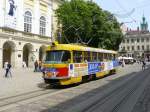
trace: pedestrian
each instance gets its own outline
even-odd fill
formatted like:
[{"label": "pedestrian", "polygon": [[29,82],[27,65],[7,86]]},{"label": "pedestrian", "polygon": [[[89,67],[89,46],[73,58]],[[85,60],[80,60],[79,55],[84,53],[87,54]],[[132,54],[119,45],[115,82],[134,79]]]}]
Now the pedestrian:
[{"label": "pedestrian", "polygon": [[34,63],[34,72],[37,72],[38,70],[38,63],[37,59]]},{"label": "pedestrian", "polygon": [[123,58],[122,63],[122,67],[126,66],[125,65],[125,62]]},{"label": "pedestrian", "polygon": [[22,63],[22,67],[25,68],[26,68],[26,62],[24,60]]},{"label": "pedestrian", "polygon": [[7,70],[8,62],[7,60],[4,64],[5,73],[5,77],[7,77]]},{"label": "pedestrian", "polygon": [[146,63],[143,59],[142,64],[142,70],[145,70],[146,64]]},{"label": "pedestrian", "polygon": [[8,72],[10,75],[10,77],[12,77],[11,68],[11,64],[9,63],[7,63],[5,70],[6,70],[5,77],[8,77]]},{"label": "pedestrian", "polygon": [[42,63],[39,59],[39,71],[41,72]]},{"label": "pedestrian", "polygon": [[6,71],[7,68],[8,62],[7,60],[4,64],[4,68]]}]

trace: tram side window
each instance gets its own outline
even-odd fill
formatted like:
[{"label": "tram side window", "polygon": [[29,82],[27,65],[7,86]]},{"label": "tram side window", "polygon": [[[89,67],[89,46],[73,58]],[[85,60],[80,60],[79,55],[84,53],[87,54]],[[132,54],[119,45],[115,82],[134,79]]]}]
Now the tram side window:
[{"label": "tram side window", "polygon": [[104,53],[103,56],[104,61],[107,61],[108,59],[108,54],[106,53]]},{"label": "tram side window", "polygon": [[65,53],[63,55],[62,60],[63,62],[67,62],[67,61],[71,60],[71,55],[69,51],[65,51]]},{"label": "tram side window", "polygon": [[82,62],[83,58],[82,53],[81,51],[73,51],[73,62],[78,63]]},{"label": "tram side window", "polygon": [[116,60],[116,54],[113,54],[113,60]]},{"label": "tram side window", "polygon": [[108,54],[108,59],[110,60],[114,59],[112,57],[112,54]]},{"label": "tram side window", "polygon": [[99,53],[98,55],[98,59],[99,61],[103,61],[103,53]]},{"label": "tram side window", "polygon": [[86,61],[90,62],[91,60],[91,53],[89,52],[84,52],[84,61]]},{"label": "tram side window", "polygon": [[92,52],[92,62],[93,62],[97,61],[98,57],[97,56],[97,52]]}]

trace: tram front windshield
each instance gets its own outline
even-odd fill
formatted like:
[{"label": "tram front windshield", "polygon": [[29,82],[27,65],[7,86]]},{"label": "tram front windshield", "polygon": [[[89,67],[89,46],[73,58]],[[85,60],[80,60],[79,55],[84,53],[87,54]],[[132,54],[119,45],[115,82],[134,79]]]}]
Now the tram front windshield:
[{"label": "tram front windshield", "polygon": [[61,50],[54,50],[52,51],[47,51],[46,54],[46,60],[45,61],[49,63],[64,63],[69,62],[67,61],[71,59],[71,55],[69,51]]}]

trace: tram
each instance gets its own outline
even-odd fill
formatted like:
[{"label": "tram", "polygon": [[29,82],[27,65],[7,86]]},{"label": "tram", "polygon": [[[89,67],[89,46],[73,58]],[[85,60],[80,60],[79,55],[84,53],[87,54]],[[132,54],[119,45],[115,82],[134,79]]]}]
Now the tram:
[{"label": "tram", "polygon": [[117,60],[117,52],[115,51],[103,49],[89,47],[81,45],[71,44],[59,44],[56,42],[46,48],[46,58],[43,64],[43,78],[45,82],[46,83],[54,85],[64,85],[77,84],[86,81],[102,77],[106,75],[111,73],[115,73],[117,68],[119,65],[118,61]]}]

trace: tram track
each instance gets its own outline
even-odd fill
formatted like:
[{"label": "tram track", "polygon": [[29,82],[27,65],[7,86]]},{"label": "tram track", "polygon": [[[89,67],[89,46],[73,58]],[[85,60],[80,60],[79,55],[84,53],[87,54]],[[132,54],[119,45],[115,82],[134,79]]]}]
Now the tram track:
[{"label": "tram track", "polygon": [[[131,108],[131,107],[128,103],[129,100],[135,99],[138,97],[134,98],[130,98],[135,94],[140,94],[142,93],[138,91],[143,89],[140,88],[144,88],[148,81],[150,81],[150,77],[149,74],[150,70],[148,69],[143,72],[145,73],[141,72],[134,73],[126,77],[116,79],[110,83],[112,84],[107,86],[102,89],[98,89],[98,91],[90,91],[93,92],[94,96],[90,97],[88,97],[85,101],[81,102],[78,102],[77,106],[75,105],[70,106],[72,107],[66,108],[65,112],[107,112],[131,112],[126,110],[124,111],[122,110],[126,108],[126,107],[130,108],[130,109],[127,110],[131,110]],[[1,108],[4,108],[10,105],[16,104],[16,106],[19,106],[23,104],[22,102],[30,100],[31,98],[31,102],[37,101],[36,97],[37,98],[38,97],[45,96],[42,98],[45,98],[58,93],[64,93],[67,89],[63,90],[49,89],[41,89],[39,90],[33,91],[17,95],[9,97],[4,98],[0,98],[0,111],[2,110]],[[34,97],[36,100],[33,101]],[[139,83],[143,82],[142,83],[142,84]],[[75,89],[71,88],[72,89],[74,90]],[[29,102],[25,103],[27,104]],[[132,105],[133,106],[134,102]]]},{"label": "tram track", "polygon": [[[132,108],[129,104],[130,103],[133,107],[135,103],[136,103],[135,100],[137,100],[139,94],[140,95],[142,91],[142,88],[144,91],[144,88],[147,84],[150,79],[150,78],[149,74],[150,70],[148,69],[144,71],[144,74],[142,74],[142,72],[137,73],[131,78],[125,82],[121,82],[120,85],[118,85],[112,89],[111,90],[108,88],[110,90],[103,92],[105,91],[100,91],[100,93],[89,99],[83,102],[80,103],[84,103],[83,104],[75,106],[72,108],[67,110],[66,112],[70,112],[74,110],[76,108],[77,111],[75,112],[129,112],[129,111],[124,111],[127,104],[130,107],[130,112]],[[132,101],[129,99],[134,99],[134,101]],[[137,96],[136,98],[136,93],[138,93]],[[144,83],[139,83],[142,82]],[[133,98],[130,97],[132,96]],[[130,102],[128,102],[129,100]]]},{"label": "tram track", "polygon": [[[140,86],[142,87],[145,87],[143,86],[147,85],[148,80],[150,77],[149,75],[148,77],[148,73],[146,74],[140,74],[134,77],[130,80],[118,88],[117,88],[106,96],[99,100],[95,103],[92,104],[90,108],[87,108],[83,111],[86,112],[96,112],[94,111],[99,112],[121,112],[126,111],[124,112],[129,112],[129,109],[128,111],[124,108],[126,103],[127,103],[130,97],[138,90]],[[138,82],[145,82],[141,85],[141,83]],[[132,101],[132,105],[134,102],[135,101]],[[129,107],[127,106],[126,106],[127,108]]]},{"label": "tram track", "polygon": [[[121,112],[125,111],[126,112],[130,112],[124,109],[125,105],[128,101],[130,97],[131,96],[132,96],[141,85],[142,84],[138,82],[145,82],[143,81],[147,82],[146,80],[148,76],[148,74],[144,74],[144,75],[139,74],[139,75],[133,78],[123,85],[119,87],[121,88],[116,88],[115,90],[108,94],[108,96],[105,96],[105,98],[99,100],[95,103],[92,104],[90,108],[85,109],[84,112]],[[127,106],[126,106],[127,108],[129,107]],[[146,82],[145,85],[147,84]],[[132,103],[133,105],[133,100]],[[142,86],[143,88],[143,85]]]},{"label": "tram track", "polygon": [[35,98],[49,94],[55,93],[56,92],[60,90],[53,90],[39,89],[41,90],[37,90],[33,91],[20,94],[8,97],[2,98],[0,98],[0,108],[8,106],[13,104],[17,104],[17,103],[29,100]]},{"label": "tram track", "polygon": [[[129,112],[129,110],[128,108],[128,111],[126,109],[125,111],[124,105],[129,102],[130,104],[129,100],[132,96],[133,98],[135,93],[136,95],[140,89],[141,92],[140,93],[144,90],[141,89],[144,88],[146,86],[149,79],[147,78],[150,78],[149,76],[147,77],[148,74],[147,74],[142,77],[138,77],[138,79],[131,81],[130,84],[129,83],[125,91],[123,92],[122,91],[119,93],[122,93],[120,96],[122,96],[122,98],[120,98],[119,102],[115,105],[111,112],[124,112],[122,111],[126,112],[126,111],[128,112]],[[137,102],[133,101],[132,102],[133,107],[131,108],[133,108],[135,103]],[[140,82],[144,81],[143,82],[145,81],[145,83],[138,83]],[[133,110],[131,109],[130,109],[131,112]],[[138,97],[135,98],[138,99]],[[117,95],[118,97],[118,94],[116,94]]]}]

